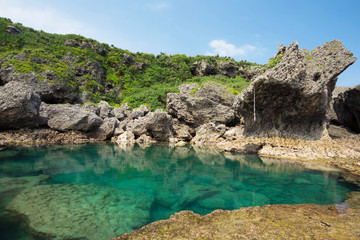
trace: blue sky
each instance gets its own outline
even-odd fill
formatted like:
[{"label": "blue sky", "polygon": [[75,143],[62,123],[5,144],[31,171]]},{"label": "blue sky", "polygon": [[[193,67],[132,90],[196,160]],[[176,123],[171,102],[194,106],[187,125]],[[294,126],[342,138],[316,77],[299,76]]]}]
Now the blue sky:
[{"label": "blue sky", "polygon": [[[276,52],[279,44],[288,45],[297,39],[301,48],[313,49],[327,41],[338,39],[359,58],[360,54],[360,0],[344,0],[340,1],[306,0],[299,1],[271,0],[176,0],[105,0],[101,1],[81,0],[0,0],[0,16],[9,18],[16,22],[20,22],[35,29],[55,33],[73,33],[82,35],[135,52],[143,52],[157,54],[161,52],[169,54],[206,55],[223,55],[230,56],[237,60],[244,60],[260,63],[266,63]],[[360,83],[360,59],[341,74],[337,86],[353,86]]]}]

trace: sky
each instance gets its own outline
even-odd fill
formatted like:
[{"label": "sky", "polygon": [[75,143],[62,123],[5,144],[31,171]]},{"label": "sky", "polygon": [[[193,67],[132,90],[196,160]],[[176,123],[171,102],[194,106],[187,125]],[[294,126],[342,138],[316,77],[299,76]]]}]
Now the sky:
[{"label": "sky", "polygon": [[[79,34],[117,47],[135,52],[158,54],[162,52],[168,54],[185,54],[189,56],[204,55],[212,55],[229,56],[237,60],[244,60],[264,64],[276,53],[279,45],[288,45],[297,40],[300,48],[311,50],[324,43],[336,39],[341,40],[346,48],[353,52],[355,57],[360,57],[360,0],[291,0],[191,0],[60,0],[0,0],[0,16],[9,18],[14,22],[19,22],[26,26],[52,33],[69,34],[67,33]],[[338,86],[352,86],[360,84],[360,59],[339,76]]]}]

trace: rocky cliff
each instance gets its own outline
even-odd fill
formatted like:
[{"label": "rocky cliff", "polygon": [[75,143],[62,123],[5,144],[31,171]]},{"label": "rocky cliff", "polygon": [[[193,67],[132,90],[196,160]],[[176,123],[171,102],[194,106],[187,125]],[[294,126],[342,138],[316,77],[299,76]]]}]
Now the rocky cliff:
[{"label": "rocky cliff", "polygon": [[280,59],[280,62],[255,79],[236,99],[234,106],[238,116],[244,117],[245,127],[245,134],[249,136],[284,137],[311,139],[319,139],[327,135],[326,128],[327,120],[326,116],[328,111],[331,98],[337,79],[337,76],[341,73],[356,60],[352,53],[345,48],[340,41],[336,40],[327,43],[310,51],[305,49],[299,50],[297,41],[287,47],[280,46],[279,50],[273,59]]}]

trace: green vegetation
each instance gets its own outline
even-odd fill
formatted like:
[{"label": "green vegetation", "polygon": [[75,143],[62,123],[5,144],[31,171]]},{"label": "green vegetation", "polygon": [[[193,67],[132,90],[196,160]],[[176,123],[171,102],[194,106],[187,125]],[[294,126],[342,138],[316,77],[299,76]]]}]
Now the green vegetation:
[{"label": "green vegetation", "polygon": [[283,55],[284,54],[280,54],[274,59],[275,58],[270,58],[268,64],[267,63],[268,67],[268,68],[272,68],[276,66],[279,62],[281,62]]},{"label": "green vegetation", "polygon": [[[26,27],[19,23],[12,23],[10,19],[0,18],[0,68],[9,67],[13,68],[19,77],[35,73],[38,79],[72,87],[78,93],[86,91],[94,102],[107,101],[112,105],[120,104],[127,101],[132,107],[137,107],[142,104],[147,104],[153,109],[166,107],[166,94],[170,92],[177,92],[179,85],[192,82],[201,83],[211,80],[225,85],[235,94],[240,93],[245,86],[249,85],[249,81],[240,77],[232,78],[221,76],[195,77],[191,67],[195,62],[204,61],[219,70],[221,62],[233,62],[236,67],[249,67],[257,64],[244,61],[237,62],[233,58],[214,56],[201,56],[189,57],[183,54],[168,55],[164,53],[157,55],[142,53],[134,53],[92,40],[79,35],[70,34],[66,35],[52,34]],[[16,31],[11,34],[11,30]]]},{"label": "green vegetation", "polygon": [[312,60],[312,58],[310,56],[306,55],[305,54],[305,58],[308,60]]}]

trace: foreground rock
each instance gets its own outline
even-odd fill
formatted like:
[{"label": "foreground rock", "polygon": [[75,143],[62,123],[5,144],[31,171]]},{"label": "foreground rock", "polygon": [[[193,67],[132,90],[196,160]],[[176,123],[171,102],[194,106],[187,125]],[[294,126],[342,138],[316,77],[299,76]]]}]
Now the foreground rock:
[{"label": "foreground rock", "polygon": [[12,129],[27,128],[33,128],[38,126],[38,121],[40,102],[41,104],[40,98],[28,85],[20,82],[13,81],[0,88],[0,130]]},{"label": "foreground rock", "polygon": [[[331,94],[335,86],[337,80],[337,76],[341,73],[356,60],[352,53],[345,48],[340,41],[337,40],[327,43],[310,51],[305,49],[299,50],[297,41],[288,47],[280,46],[278,54],[273,58],[278,59],[283,59],[274,67],[269,69],[262,75],[256,78],[237,98],[234,107],[236,112],[239,117],[244,117],[246,135],[271,137],[277,136],[310,139],[318,139],[327,135],[326,128],[327,120],[326,116],[331,98]],[[256,108],[255,111],[256,119],[254,122],[254,91]]]},{"label": "foreground rock", "polygon": [[334,96],[333,105],[333,109],[336,115],[336,122],[348,128],[357,133],[360,133],[360,85],[351,88],[345,89],[339,93],[335,98]]},{"label": "foreground rock", "polygon": [[345,209],[341,206],[327,205],[323,206],[310,204],[304,204],[300,205],[275,205],[259,207],[250,207],[232,211],[217,210],[210,214],[202,216],[189,211],[184,211],[171,216],[170,219],[155,222],[133,232],[125,234],[112,240],[129,239],[237,239],[305,239],[309,238],[320,239],[342,239],[347,240],[359,238],[360,220],[360,211],[356,209]]},{"label": "foreground rock", "polygon": [[138,192],[128,189],[125,190],[117,188],[87,184],[75,185],[77,184],[60,184],[58,185],[43,185],[26,189],[14,198],[7,207],[7,209],[21,215],[25,215],[28,219],[28,226],[37,236],[48,239],[107,239],[133,230],[145,224],[150,219],[150,214],[149,210],[154,196],[147,194]]},{"label": "foreground rock", "polygon": [[167,98],[167,112],[174,117],[187,124],[196,127],[202,125],[202,124],[211,122],[221,124],[232,124],[235,120],[235,116],[232,107],[235,97],[230,91],[230,90],[218,83],[212,82],[208,82],[201,86],[197,84],[185,84],[180,86],[180,94],[172,93],[168,93]]}]

